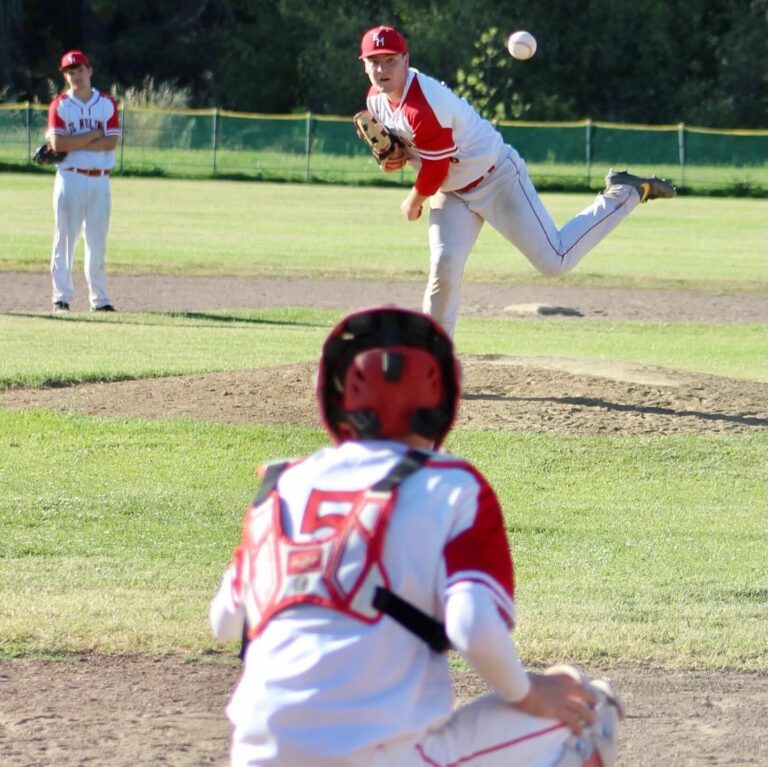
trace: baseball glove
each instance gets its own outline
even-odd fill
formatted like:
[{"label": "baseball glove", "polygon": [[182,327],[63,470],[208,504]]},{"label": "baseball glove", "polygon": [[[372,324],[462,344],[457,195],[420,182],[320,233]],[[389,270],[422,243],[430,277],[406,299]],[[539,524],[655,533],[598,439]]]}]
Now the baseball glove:
[{"label": "baseball glove", "polygon": [[363,110],[354,115],[353,120],[357,134],[369,147],[380,166],[385,170],[393,170],[403,167],[406,161],[406,157],[403,145],[398,138],[394,135],[367,110]]},{"label": "baseball glove", "polygon": [[39,165],[48,165],[58,163],[62,161],[67,156],[67,152],[56,152],[48,143],[42,144],[36,148],[32,156],[33,162]]}]

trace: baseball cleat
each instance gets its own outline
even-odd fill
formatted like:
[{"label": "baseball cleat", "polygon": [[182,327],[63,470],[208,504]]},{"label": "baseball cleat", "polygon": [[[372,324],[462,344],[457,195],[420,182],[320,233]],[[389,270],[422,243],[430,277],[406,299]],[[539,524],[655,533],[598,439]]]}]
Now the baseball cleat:
[{"label": "baseball cleat", "polygon": [[69,303],[62,301],[57,301],[53,303],[53,307],[52,311],[55,313],[64,312],[70,312],[70,307]]},{"label": "baseball cleat", "polygon": [[116,311],[114,307],[110,304],[106,304],[106,305],[100,307],[96,307],[92,308],[92,311],[99,312],[112,312]]},{"label": "baseball cleat", "polygon": [[641,204],[650,200],[660,198],[671,198],[676,196],[677,190],[672,184],[655,176],[649,177],[639,177],[624,171],[615,171],[611,168],[605,178],[606,189],[616,185],[628,185],[634,188],[639,193]]}]

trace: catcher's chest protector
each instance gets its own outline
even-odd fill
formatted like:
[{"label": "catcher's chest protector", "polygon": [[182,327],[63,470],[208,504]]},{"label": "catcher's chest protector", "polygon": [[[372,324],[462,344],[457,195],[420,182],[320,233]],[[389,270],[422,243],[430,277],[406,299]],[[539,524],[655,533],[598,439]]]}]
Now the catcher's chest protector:
[{"label": "catcher's chest protector", "polygon": [[411,450],[386,476],[371,488],[352,492],[312,490],[303,517],[300,540],[290,539],[283,528],[280,498],[276,490],[277,479],[287,464],[273,465],[265,478],[265,485],[247,514],[243,530],[242,582],[248,629],[248,640],[258,636],[271,618],[281,611],[300,604],[312,604],[334,609],[366,623],[377,623],[383,613],[373,605],[378,588],[388,589],[389,578],[381,560],[383,543],[397,495],[398,486],[427,460],[427,454]]}]

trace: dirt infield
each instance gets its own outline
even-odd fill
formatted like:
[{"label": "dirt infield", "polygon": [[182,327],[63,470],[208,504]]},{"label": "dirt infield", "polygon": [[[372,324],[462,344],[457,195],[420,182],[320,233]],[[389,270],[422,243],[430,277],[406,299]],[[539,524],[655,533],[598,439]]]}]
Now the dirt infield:
[{"label": "dirt infield", "polygon": [[[196,311],[219,308],[264,308],[276,306],[306,306],[343,311],[349,311],[372,305],[393,303],[412,308],[420,308],[423,286],[422,282],[412,282],[249,278],[241,277],[180,277],[149,275],[113,275],[107,283],[118,311]],[[465,283],[462,292],[461,316],[492,316],[524,314],[608,319],[686,322],[738,322],[755,323],[768,321],[768,303],[762,294],[719,294],[694,291],[671,291],[618,290],[602,288],[574,288],[562,281],[532,285]],[[50,310],[50,276],[45,273],[0,273],[0,312],[42,312]],[[76,311],[87,311],[87,292],[82,274],[73,273],[76,294],[71,308]]]},{"label": "dirt infield", "polygon": [[[238,667],[226,658],[191,663],[179,658],[81,656],[64,662],[17,660],[0,663],[0,766],[9,767],[196,765],[226,765],[228,728],[222,710],[238,675]],[[572,359],[461,355],[467,380],[457,428],[588,434],[750,433],[768,426],[768,388],[764,384],[635,365],[583,363]],[[621,766],[768,765],[768,740],[764,736],[764,713],[768,708],[768,676],[759,674],[679,672],[632,666],[588,670],[612,678],[627,702],[628,712],[620,753]],[[313,365],[296,365],[273,369],[59,388],[0,392],[0,408],[47,407],[66,412],[151,417],[186,417],[237,424],[262,422],[318,425],[311,388]],[[419,307],[421,285],[327,281],[114,276],[109,283],[119,311],[201,311],[214,308],[314,306],[345,311],[383,302]],[[568,288],[560,285],[540,287],[465,285],[463,314],[549,317],[625,319],[735,323],[768,321],[768,304],[763,297]],[[48,278],[39,274],[0,274],[0,312],[40,312],[48,310]],[[480,691],[483,685],[470,673],[455,677],[460,700]],[[80,280],[74,310],[85,310],[84,287]]]},{"label": "dirt infield", "polygon": [[[222,711],[238,676],[238,667],[230,664],[191,662],[171,658],[82,656],[67,662],[14,661],[0,664],[0,763],[5,767],[68,767],[78,765],[129,767],[227,765],[228,728]],[[766,765],[768,756],[763,723],[768,704],[768,689],[765,676],[669,672],[659,673],[651,668],[612,668],[609,674],[625,699],[628,713],[622,732],[619,764],[625,767],[682,767]],[[456,677],[458,696],[465,697],[483,691],[476,677],[464,673]]]}]

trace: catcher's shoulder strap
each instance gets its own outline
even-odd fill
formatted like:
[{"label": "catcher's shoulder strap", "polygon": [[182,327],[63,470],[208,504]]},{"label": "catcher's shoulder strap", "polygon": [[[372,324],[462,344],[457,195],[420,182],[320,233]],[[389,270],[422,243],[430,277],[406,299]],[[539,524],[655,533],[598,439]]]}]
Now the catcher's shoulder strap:
[{"label": "catcher's shoulder strap", "polygon": [[[388,580],[385,575],[383,584],[379,582],[369,599],[368,607],[353,598],[343,604],[309,593],[279,597],[276,592],[270,599],[262,600],[265,611],[255,611],[245,628],[241,653],[242,659],[248,639],[256,635],[271,617],[285,607],[303,602],[321,604],[339,609],[363,620],[376,620],[375,614],[385,614],[424,641],[434,652],[444,652],[450,647],[443,624],[400,597],[388,588]],[[397,487],[429,460],[430,454],[423,451],[411,450],[381,479],[368,492],[371,499],[373,494],[379,496],[385,508],[391,509]],[[275,491],[279,478],[289,465],[287,461],[268,465],[264,471],[262,486],[254,502],[254,506],[267,502],[271,494],[274,514],[273,532],[280,533],[279,508],[280,499]],[[288,545],[287,558],[298,560],[294,555],[302,555],[305,559],[308,552],[301,552],[300,545],[296,545],[297,551],[292,551],[290,543],[277,536],[275,542],[283,541],[282,546]],[[376,554],[365,567],[370,567],[378,558]],[[382,534],[386,526],[386,521],[382,520]]]},{"label": "catcher's shoulder strap", "polygon": [[265,465],[263,469],[262,483],[257,494],[252,503],[252,506],[258,506],[265,500],[276,487],[279,478],[286,469],[291,463],[291,461],[277,461]]},{"label": "catcher's shoulder strap", "polygon": [[[374,607],[391,618],[421,639],[436,653],[446,652],[450,646],[444,624],[402,598],[388,588],[380,586],[376,588],[372,603]],[[422,451],[412,450],[405,457],[391,472],[376,485],[374,489],[387,490],[397,486],[424,464],[429,459],[429,454]]]},{"label": "catcher's shoulder strap", "polygon": [[445,625],[385,587],[377,587],[372,605],[424,641],[433,652],[440,653],[446,652],[450,647],[450,642],[445,630]]}]

